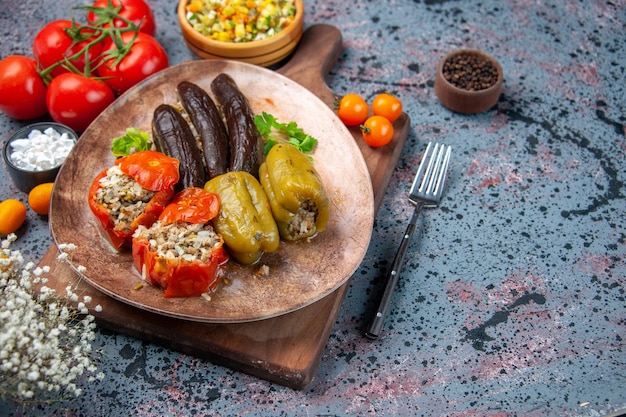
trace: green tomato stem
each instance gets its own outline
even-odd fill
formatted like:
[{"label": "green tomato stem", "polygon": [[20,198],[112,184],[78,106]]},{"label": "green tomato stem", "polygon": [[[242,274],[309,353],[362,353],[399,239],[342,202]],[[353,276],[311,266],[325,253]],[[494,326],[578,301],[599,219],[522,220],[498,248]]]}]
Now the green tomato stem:
[{"label": "green tomato stem", "polygon": [[[71,47],[84,40],[81,37],[81,31],[87,30],[95,32],[92,36],[98,33],[98,36],[87,44],[78,52],[59,61],[40,71],[39,74],[47,86],[52,81],[51,72],[58,67],[62,67],[73,73],[92,78],[92,73],[97,67],[91,69],[91,63],[89,59],[89,51],[96,45],[104,41],[106,38],[111,37],[117,48],[118,53],[112,55],[116,58],[113,66],[115,67],[129,52],[136,39],[140,27],[118,13],[122,6],[113,9],[111,1],[107,7],[96,7],[84,6],[75,8],[94,12],[99,16],[104,16],[107,18],[97,25],[93,25],[73,26],[64,30],[73,42]],[[71,62],[81,57],[83,55],[85,59],[85,67],[82,71],[77,69]],[[124,44],[121,39],[121,34],[127,32],[134,32],[135,35],[128,44]],[[115,27],[113,21],[117,19],[122,21],[127,25],[122,27]],[[102,54],[95,60],[100,63],[97,66],[102,65],[104,56]]]}]

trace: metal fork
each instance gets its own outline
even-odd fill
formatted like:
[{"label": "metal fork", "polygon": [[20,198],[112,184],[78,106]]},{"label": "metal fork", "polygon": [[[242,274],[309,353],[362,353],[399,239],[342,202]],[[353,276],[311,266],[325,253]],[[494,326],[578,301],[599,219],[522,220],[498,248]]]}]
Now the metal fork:
[{"label": "metal fork", "polygon": [[393,293],[397,284],[407,251],[422,207],[436,207],[442,198],[451,151],[451,147],[437,143],[429,142],[415,176],[409,195],[409,199],[415,206],[412,216],[387,276],[385,288],[374,316],[366,329],[365,334],[369,339],[377,339],[381,333],[385,318],[391,304]]}]

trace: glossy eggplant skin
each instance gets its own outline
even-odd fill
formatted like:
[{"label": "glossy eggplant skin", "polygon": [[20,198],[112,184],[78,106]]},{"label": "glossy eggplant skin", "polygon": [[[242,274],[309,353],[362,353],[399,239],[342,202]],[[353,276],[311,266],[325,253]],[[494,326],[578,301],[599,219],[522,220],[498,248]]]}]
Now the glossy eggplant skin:
[{"label": "glossy eggplant skin", "polygon": [[202,152],[207,173],[209,179],[227,172],[229,168],[230,158],[230,154],[229,137],[225,126],[215,103],[206,91],[199,86],[188,81],[183,81],[177,85],[178,96],[183,107],[196,130],[200,138],[202,146]]},{"label": "glossy eggplant skin", "polygon": [[245,171],[258,178],[258,169],[262,160],[263,150],[263,141],[254,121],[254,115],[247,99],[239,89],[235,81],[228,75],[223,73],[215,77],[211,84],[211,89],[220,106],[225,119],[230,139],[230,171]]},{"label": "glossy eggplant skin", "polygon": [[163,153],[171,157],[178,159],[180,163],[180,179],[175,188],[177,192],[192,186],[202,188],[206,181],[206,174],[202,158],[200,151],[190,127],[179,111],[168,104],[161,104],[155,110],[153,116],[152,125],[153,139],[158,150]]}]

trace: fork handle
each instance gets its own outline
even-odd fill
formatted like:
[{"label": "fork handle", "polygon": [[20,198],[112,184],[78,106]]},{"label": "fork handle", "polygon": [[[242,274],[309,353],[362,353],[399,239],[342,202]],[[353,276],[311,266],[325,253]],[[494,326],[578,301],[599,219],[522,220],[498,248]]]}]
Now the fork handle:
[{"label": "fork handle", "polygon": [[377,339],[381,333],[385,318],[391,305],[394,291],[399,279],[399,276],[403,266],[405,257],[415,229],[417,221],[423,205],[422,203],[417,203],[400,245],[392,263],[391,268],[386,277],[386,282],[384,291],[377,307],[376,312],[368,326],[365,332],[365,336],[371,339]]}]

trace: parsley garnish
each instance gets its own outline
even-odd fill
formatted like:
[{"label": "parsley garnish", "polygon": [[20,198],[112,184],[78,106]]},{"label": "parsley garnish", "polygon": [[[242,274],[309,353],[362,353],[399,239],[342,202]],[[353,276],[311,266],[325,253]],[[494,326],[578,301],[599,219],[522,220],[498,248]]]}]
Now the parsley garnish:
[{"label": "parsley garnish", "polygon": [[274,145],[280,142],[286,142],[291,144],[304,153],[309,153],[313,151],[318,141],[312,136],[307,134],[298,126],[296,122],[281,123],[272,115],[264,111],[261,115],[255,115],[254,120],[258,130],[264,140],[264,152],[266,155]]},{"label": "parsley garnish", "polygon": [[136,128],[127,128],[124,136],[113,139],[111,150],[115,157],[120,157],[129,155],[131,153],[151,149],[152,144],[150,141],[150,135]]}]

